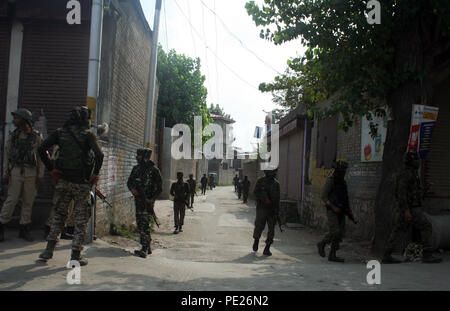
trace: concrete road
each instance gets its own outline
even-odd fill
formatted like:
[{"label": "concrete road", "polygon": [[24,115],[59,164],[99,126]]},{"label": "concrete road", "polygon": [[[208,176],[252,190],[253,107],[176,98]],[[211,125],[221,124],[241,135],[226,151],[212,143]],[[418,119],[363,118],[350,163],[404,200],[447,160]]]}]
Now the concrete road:
[{"label": "concrete road", "polygon": [[[183,234],[173,235],[173,214],[171,201],[158,201],[155,209],[163,225],[153,233],[153,254],[145,259],[132,256],[131,252],[139,247],[137,243],[120,237],[104,237],[85,247],[85,255],[89,260],[89,265],[81,268],[81,285],[69,285],[66,280],[69,270],[66,266],[70,253],[70,241],[60,241],[52,260],[45,264],[34,262],[45,246],[43,239],[30,243],[18,239],[16,232],[7,231],[7,241],[0,244],[0,290],[156,290],[160,291],[185,290],[205,291],[210,290],[267,290],[271,291],[298,290],[450,290],[450,256],[446,252],[443,264],[429,265],[418,262],[381,266],[381,285],[370,285],[366,282],[368,271],[365,262],[371,259],[366,246],[344,241],[339,255],[347,259],[345,263],[332,263],[318,256],[315,244],[321,238],[321,234],[305,228],[288,228],[282,233],[277,229],[271,257],[263,256],[264,238],[260,243],[260,249],[256,254],[251,250],[255,207],[253,202],[245,205],[238,200],[231,187],[218,187],[203,196],[196,197],[194,212],[187,210]],[[33,233],[38,240],[41,231]]]}]

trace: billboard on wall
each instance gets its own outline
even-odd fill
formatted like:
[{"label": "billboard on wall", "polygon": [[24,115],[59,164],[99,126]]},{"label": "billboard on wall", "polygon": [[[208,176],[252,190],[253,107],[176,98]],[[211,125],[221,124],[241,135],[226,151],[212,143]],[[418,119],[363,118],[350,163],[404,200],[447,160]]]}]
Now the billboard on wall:
[{"label": "billboard on wall", "polygon": [[431,139],[434,129],[438,114],[439,108],[431,106],[419,105],[413,105],[412,114],[410,135],[408,143],[407,152],[411,151],[418,152],[423,160],[431,149]]},{"label": "billboard on wall", "polygon": [[[377,116],[373,113],[371,113],[372,119],[370,122],[366,117],[362,117],[361,131],[361,162],[381,162],[383,157],[385,138],[386,140],[387,126],[387,115],[383,116]],[[370,126],[371,122],[377,129],[376,135],[371,135],[371,128]]]}]

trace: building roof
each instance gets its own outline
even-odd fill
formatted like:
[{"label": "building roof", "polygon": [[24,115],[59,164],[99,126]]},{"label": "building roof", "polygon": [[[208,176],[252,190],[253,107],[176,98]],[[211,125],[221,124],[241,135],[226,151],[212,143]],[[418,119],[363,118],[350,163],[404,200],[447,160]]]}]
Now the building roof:
[{"label": "building roof", "polygon": [[237,122],[232,119],[219,115],[214,114],[210,114],[211,118],[213,118],[215,120],[222,120],[226,122],[227,123],[233,123]]}]

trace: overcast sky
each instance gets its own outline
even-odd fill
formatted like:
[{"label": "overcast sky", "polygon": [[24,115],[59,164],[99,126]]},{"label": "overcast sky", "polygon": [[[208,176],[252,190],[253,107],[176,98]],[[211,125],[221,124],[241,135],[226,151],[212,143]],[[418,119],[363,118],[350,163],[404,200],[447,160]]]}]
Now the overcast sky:
[{"label": "overcast sky", "polygon": [[[270,93],[262,93],[257,89],[260,82],[271,82],[278,72],[283,73],[287,66],[286,62],[289,58],[294,57],[304,51],[299,41],[291,42],[278,46],[259,37],[260,29],[257,28],[245,9],[246,0],[162,0],[163,4],[160,19],[159,41],[165,50],[175,49],[177,53],[201,58],[202,72],[206,77],[205,85],[208,90],[207,106],[218,103],[236,122],[234,126],[234,134],[236,138],[234,145],[248,151],[252,150],[252,143],[256,142],[253,137],[255,126],[263,126],[265,114],[262,110],[269,111],[276,107],[272,102],[272,97]],[[156,0],[140,0],[150,26],[153,30],[153,20]],[[189,19],[194,29],[189,25]],[[217,19],[212,11],[216,12]],[[259,61],[258,57],[265,62]],[[246,50],[243,45],[251,51]]]}]

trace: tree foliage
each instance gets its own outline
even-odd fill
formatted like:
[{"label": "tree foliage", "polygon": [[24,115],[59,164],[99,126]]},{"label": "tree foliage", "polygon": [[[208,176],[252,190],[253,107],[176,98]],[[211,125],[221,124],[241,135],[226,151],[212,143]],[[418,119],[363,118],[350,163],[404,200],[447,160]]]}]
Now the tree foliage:
[{"label": "tree foliage", "polygon": [[[381,24],[370,25],[366,17],[368,1],[360,0],[265,0],[263,5],[259,6],[252,0],[245,5],[257,26],[262,26],[261,37],[279,44],[298,38],[307,48],[305,55],[288,61],[288,69],[283,76],[276,77],[274,82],[260,84],[260,90],[274,92],[274,100],[289,110],[294,107],[296,102],[300,102],[308,107],[310,113],[315,113],[319,116],[328,116],[341,113],[345,121],[339,125],[344,129],[350,127],[358,116],[364,115],[383,104],[383,100],[396,89],[410,81],[422,81],[436,74],[436,70],[441,71],[449,69],[442,63],[438,65],[439,59],[449,51],[450,19],[450,0],[381,0]],[[412,33],[417,34],[418,41],[410,41],[411,52],[420,48],[424,61],[419,63],[409,62],[399,62],[398,59],[407,56],[400,53],[408,52],[400,49],[398,43],[409,39]],[[313,105],[335,93],[339,94],[329,108],[319,109]],[[422,102],[427,102],[428,91],[424,84],[421,97]]]},{"label": "tree foliage", "polygon": [[211,103],[209,108],[209,112],[212,114],[219,115],[229,119],[231,119],[231,117],[230,115],[225,113],[225,110],[218,105],[219,104],[214,105]]},{"label": "tree foliage", "polygon": [[211,120],[206,102],[207,94],[207,90],[204,85],[205,79],[200,70],[200,58],[193,59],[184,55],[178,54],[173,50],[166,53],[160,45],[158,48],[158,56],[157,77],[159,82],[158,115],[165,118],[166,126],[172,127],[176,124],[183,123],[189,125],[192,131],[194,123],[194,116],[202,116],[203,126],[204,128]]}]

